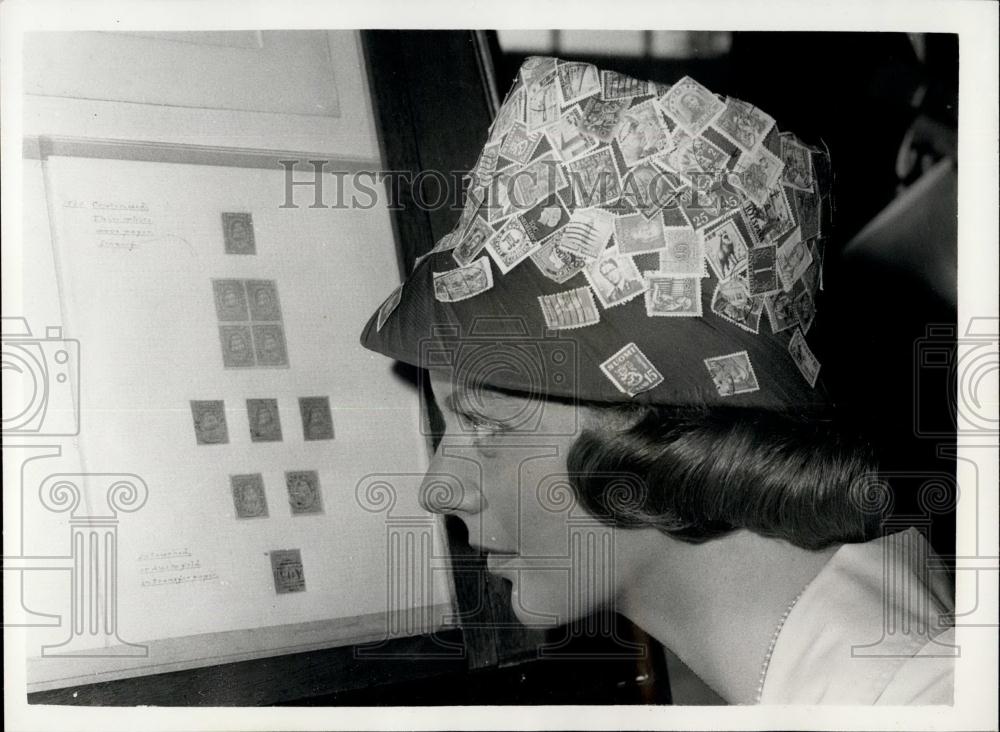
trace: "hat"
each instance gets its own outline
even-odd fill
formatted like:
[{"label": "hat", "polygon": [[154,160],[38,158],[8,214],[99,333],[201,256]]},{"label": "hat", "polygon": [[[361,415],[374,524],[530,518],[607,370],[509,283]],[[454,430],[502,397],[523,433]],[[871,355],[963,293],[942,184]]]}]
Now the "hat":
[{"label": "hat", "polygon": [[814,409],[829,405],[807,337],[815,319],[829,204],[829,158],[778,127],[774,119],[745,100],[721,97],[687,76],[670,85],[639,80],[589,64],[546,57],[526,59],[492,126],[469,183],[460,220],[370,318],[360,340],[366,348],[424,368],[459,370],[483,385],[590,401],[685,405],[719,404],[774,409]]}]

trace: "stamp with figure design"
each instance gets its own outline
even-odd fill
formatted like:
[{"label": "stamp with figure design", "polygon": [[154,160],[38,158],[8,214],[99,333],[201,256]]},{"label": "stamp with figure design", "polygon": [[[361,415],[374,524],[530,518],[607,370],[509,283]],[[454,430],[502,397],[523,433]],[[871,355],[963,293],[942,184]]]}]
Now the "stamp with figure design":
[{"label": "stamp with figure design", "polygon": [[268,518],[268,510],[263,479],[260,473],[250,474],[230,475],[230,486],[235,512],[237,519],[258,518]]},{"label": "stamp with figure design", "polygon": [[507,191],[516,212],[523,212],[545,199],[553,195],[560,189],[566,186],[566,179],[558,160],[552,153],[546,153],[530,163],[512,176],[513,190]]},{"label": "stamp with figure design", "polygon": [[493,286],[492,272],[487,256],[482,256],[475,260],[465,267],[461,267],[443,272],[436,272],[433,276],[433,287],[435,299],[441,302],[456,302],[476,296],[488,290]]},{"label": "stamp with figure design", "polygon": [[628,100],[608,100],[593,96],[582,102],[583,119],[580,124],[580,129],[584,132],[603,142],[609,142],[614,137],[614,132],[623,113],[628,107]]},{"label": "stamp with figure design", "polygon": [[723,109],[713,121],[711,125],[721,132],[745,152],[749,152],[762,145],[765,138],[775,123],[774,119],[749,103],[730,97],[726,102]]},{"label": "stamp with figure design", "polygon": [[810,386],[814,388],[820,371],[820,363],[808,346],[801,330],[796,329],[789,342],[788,350],[798,368]]},{"label": "stamp with figure design", "polygon": [[274,280],[246,280],[244,283],[246,288],[252,321],[278,321],[282,319],[276,284]]},{"label": "stamp with figure design", "polygon": [[219,327],[219,334],[223,357],[223,364],[225,368],[247,368],[255,366],[253,341],[250,327],[245,325],[224,325]]},{"label": "stamp with figure design", "polygon": [[734,353],[704,359],[705,365],[716,389],[720,396],[730,396],[758,391],[760,387],[747,351],[741,351]]},{"label": "stamp with figure design", "polygon": [[771,194],[780,189],[780,180],[783,164],[779,158],[762,146],[749,153],[744,153],[739,159],[733,173],[729,177],[733,184],[740,189],[758,206],[765,206]]},{"label": "stamp with figure design", "polygon": [[670,176],[660,169],[648,162],[644,162],[637,165],[629,170],[623,182],[623,199],[648,219],[661,218],[662,210],[675,202],[677,194],[672,184]]},{"label": "stamp with figure design", "polygon": [[776,251],[776,257],[777,271],[783,287],[787,291],[791,291],[796,281],[800,279],[812,262],[812,256],[807,244],[795,237],[786,240]]},{"label": "stamp with figure design", "polygon": [[192,400],[190,404],[197,445],[227,444],[229,440],[224,404],[223,400],[210,400],[200,401]]},{"label": "stamp with figure design", "polygon": [[289,503],[292,515],[324,514],[322,495],[318,472],[313,470],[297,470],[285,472],[286,485]]},{"label": "stamp with figure design", "polygon": [[627,110],[623,115],[615,132],[615,140],[626,164],[631,167],[646,159],[664,152],[672,147],[672,139],[668,129],[660,114],[658,106],[651,99]]},{"label": "stamp with figure design", "polygon": [[212,279],[213,290],[218,320],[223,322],[242,321],[249,320],[246,296],[242,280],[236,279]]},{"label": "stamp with figure design", "polygon": [[315,397],[299,397],[298,402],[303,431],[303,437],[305,441],[327,440],[334,439],[334,426],[328,397],[323,396]]},{"label": "stamp with figure design", "polygon": [[266,323],[252,325],[255,358],[257,365],[261,367],[287,367],[289,363],[283,325],[275,323]]},{"label": "stamp with figure design", "polygon": [[670,89],[659,101],[668,115],[673,119],[691,136],[697,136],[725,106],[712,92],[690,77],[684,77],[675,84]]},{"label": "stamp with figure design", "polygon": [[733,277],[742,267],[746,261],[748,249],[754,244],[748,226],[741,213],[737,211],[729,214],[716,223],[705,228],[702,233],[702,241],[706,258],[719,281]]},{"label": "stamp with figure design", "polygon": [[654,272],[645,273],[648,284],[648,289],[645,294],[646,313],[651,317],[702,317],[702,293],[700,276],[692,277],[677,277]]},{"label": "stamp with figure design", "polygon": [[661,216],[648,219],[639,213],[616,218],[614,222],[615,230],[615,237],[620,253],[630,255],[663,251],[667,248]]},{"label": "stamp with figure design", "polygon": [[302,557],[299,548],[289,550],[271,550],[269,554],[273,579],[276,593],[281,594],[306,591],[306,587]]},{"label": "stamp with figure design", "polygon": [[265,442],[282,441],[282,432],[277,399],[263,398],[261,399],[247,399],[246,403],[250,434],[252,442]]},{"label": "stamp with figure design", "polygon": [[256,246],[252,215],[246,212],[224,212],[221,213],[224,237],[224,250],[226,254],[245,255],[256,255]]},{"label": "stamp with figure design", "polygon": [[812,155],[809,149],[800,143],[790,133],[781,133],[780,138],[780,155],[785,165],[782,176],[782,182],[791,188],[812,193],[814,189],[814,177],[812,159]]},{"label": "stamp with figure design", "polygon": [[788,292],[780,291],[769,295],[765,296],[765,307],[771,327],[773,333],[778,333],[798,325],[798,317],[793,305],[792,299]]},{"label": "stamp with figure design", "polygon": [[619,254],[617,247],[610,247],[585,270],[585,275],[603,307],[610,308],[625,303],[644,292],[647,288],[646,282],[636,266],[631,256]]},{"label": "stamp with figure design", "polygon": [[535,207],[520,215],[520,222],[531,240],[535,242],[542,242],[563,228],[569,220],[569,215],[556,195],[552,195],[538,203]]},{"label": "stamp with figure design", "polygon": [[565,230],[562,230],[543,243],[542,247],[531,255],[531,259],[545,277],[557,283],[562,284],[583,270],[588,265],[588,260],[580,255],[567,250],[561,246]]},{"label": "stamp with figure design", "polygon": [[611,148],[604,147],[564,165],[570,182],[576,206],[582,208],[610,203],[617,199],[622,193],[621,181]]},{"label": "stamp with figure design", "polygon": [[719,282],[713,294],[711,309],[715,314],[724,319],[751,333],[758,334],[760,317],[763,309],[763,297],[752,297],[742,276],[737,276],[728,280]]},{"label": "stamp with figure design", "polygon": [[537,297],[547,326],[553,330],[575,329],[598,323],[600,319],[600,313],[595,303],[593,293],[590,287],[585,286],[571,290]]},{"label": "stamp with figure design", "polygon": [[494,233],[494,229],[484,220],[477,215],[470,222],[457,247],[452,250],[452,256],[459,265],[467,266],[481,253],[483,248]]},{"label": "stamp with figure design", "polygon": [[600,364],[600,368],[617,389],[631,397],[654,388],[664,381],[664,377],[633,341]]}]

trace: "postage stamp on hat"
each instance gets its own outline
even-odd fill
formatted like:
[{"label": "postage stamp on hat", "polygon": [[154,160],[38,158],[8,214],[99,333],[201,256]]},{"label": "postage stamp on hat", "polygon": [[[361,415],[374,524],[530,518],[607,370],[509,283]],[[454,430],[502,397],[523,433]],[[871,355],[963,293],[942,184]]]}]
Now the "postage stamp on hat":
[{"label": "postage stamp on hat", "polygon": [[763,206],[759,206],[750,200],[743,201],[741,208],[746,219],[752,226],[758,241],[777,243],[786,234],[794,228],[795,223],[788,200],[783,187],[779,187],[777,191],[772,191]]},{"label": "postage stamp on hat", "polygon": [[596,259],[603,252],[614,230],[614,217],[606,211],[599,209],[577,209],[571,216],[569,221],[561,233],[560,248],[590,260]]},{"label": "postage stamp on hat", "polygon": [[734,171],[729,177],[733,184],[745,192],[750,199],[759,206],[765,206],[771,193],[780,188],[779,182],[783,166],[781,160],[761,145],[751,152],[741,155]]},{"label": "postage stamp on hat", "polygon": [[697,136],[724,107],[723,103],[709,90],[690,77],[684,77],[670,88],[670,89],[659,101],[669,116],[678,122],[681,127],[690,135]]},{"label": "postage stamp on hat", "polygon": [[508,190],[514,212],[522,212],[530,208],[542,200],[554,195],[556,191],[566,186],[566,179],[563,173],[562,166],[553,154],[548,153],[541,156],[511,176],[512,190]]},{"label": "postage stamp on hat", "polygon": [[546,76],[555,70],[557,63],[557,59],[550,56],[530,56],[524,60],[520,69],[520,75],[526,87],[529,86],[537,80]]},{"label": "postage stamp on hat", "polygon": [[796,141],[793,135],[784,132],[780,136],[780,155],[785,165],[782,176],[782,182],[789,187],[802,191],[814,192],[814,177],[811,151]]},{"label": "postage stamp on hat", "polygon": [[791,296],[783,290],[775,293],[765,296],[765,307],[771,327],[772,333],[778,333],[798,325],[798,319]]},{"label": "postage stamp on hat", "polygon": [[648,219],[640,214],[617,217],[614,222],[616,240],[620,253],[629,255],[663,251],[666,247],[666,243],[663,225],[660,217]]},{"label": "postage stamp on hat", "polygon": [[516,124],[509,131],[502,142],[499,153],[503,156],[522,165],[526,163],[530,158],[541,138],[540,133],[529,134],[524,125]]},{"label": "postage stamp on hat", "polygon": [[670,175],[648,162],[644,162],[630,169],[626,175],[623,185],[623,198],[628,202],[647,219],[662,218],[661,213],[663,209],[674,204],[677,196],[672,184]]},{"label": "postage stamp on hat", "polygon": [[619,391],[633,397],[640,393],[654,388],[664,381],[664,377],[633,341],[625,346],[601,364],[600,368]]},{"label": "postage stamp on hat", "polygon": [[659,273],[677,276],[702,276],[705,267],[702,241],[696,232],[687,227],[665,227],[665,247],[660,253],[660,260]]},{"label": "postage stamp on hat", "polygon": [[760,387],[747,351],[741,351],[735,353],[704,359],[707,370],[720,396],[730,396],[758,391]]},{"label": "postage stamp on hat", "polygon": [[820,201],[818,197],[811,193],[792,189],[792,193],[797,219],[803,240],[807,240],[818,236],[820,232]]},{"label": "postage stamp on hat", "polygon": [[590,287],[585,286],[571,290],[537,297],[547,326],[553,330],[573,329],[592,325],[600,322],[600,314],[593,297],[593,293]]},{"label": "postage stamp on hat", "polygon": [[282,594],[306,591],[306,586],[300,549],[292,549],[290,550],[271,550],[269,553],[275,590],[277,594]]},{"label": "postage stamp on hat", "polygon": [[279,321],[282,319],[276,284],[274,280],[246,280],[245,283],[252,321]]},{"label": "postage stamp on hat", "polygon": [[540,247],[539,243],[532,240],[519,218],[512,218],[489,240],[485,248],[493,258],[502,273],[506,274]]},{"label": "postage stamp on hat", "polygon": [[812,262],[812,255],[805,242],[794,238],[790,238],[777,248],[776,254],[777,270],[783,287],[786,291],[790,291],[794,285],[802,276]]},{"label": "postage stamp on hat", "polygon": [[554,68],[550,73],[534,80],[527,85],[526,112],[527,127],[529,132],[534,132],[558,121],[560,117],[560,111],[557,75]]},{"label": "postage stamp on hat", "polygon": [[763,295],[773,293],[781,289],[781,285],[776,270],[776,249],[774,245],[751,248],[748,252],[747,274],[748,280],[748,289],[751,296]]},{"label": "postage stamp on hat", "polygon": [[254,346],[257,365],[265,367],[287,367],[289,363],[283,325],[275,323],[257,324],[252,325]]},{"label": "postage stamp on hat", "polygon": [[464,233],[458,246],[452,250],[452,256],[459,265],[467,266],[479,255],[489,239],[494,233],[494,229],[480,217],[476,216],[472,219]]},{"label": "postage stamp on hat", "polygon": [[670,133],[659,111],[659,106],[651,99],[629,109],[623,114],[615,133],[615,139],[625,163],[631,167],[646,159],[670,149],[672,142]]},{"label": "postage stamp on hat", "polygon": [[563,106],[571,104],[601,91],[601,84],[598,70],[593,64],[578,62],[559,63],[557,70],[560,94]]},{"label": "postage stamp on hat", "polygon": [[820,363],[809,347],[801,330],[796,329],[789,342],[788,351],[802,374],[811,387],[815,387],[820,369]]},{"label": "postage stamp on hat", "polygon": [[265,518],[269,516],[263,480],[261,473],[250,474],[230,475],[230,486],[236,517],[240,519],[255,518]]},{"label": "postage stamp on hat", "polygon": [[401,300],[402,295],[403,285],[399,285],[382,304],[379,309],[376,325],[376,331],[380,332],[390,316],[398,306]]},{"label": "postage stamp on hat", "polygon": [[531,259],[545,277],[557,283],[562,284],[583,270],[588,265],[588,260],[580,255],[564,249],[561,245],[564,235],[564,231],[560,231],[543,243],[542,247],[531,255]]},{"label": "postage stamp on hat", "polygon": [[569,220],[569,215],[561,203],[559,197],[553,194],[519,216],[520,222],[531,240],[535,242],[540,242],[546,239],[564,227]]},{"label": "postage stamp on hat", "polygon": [[224,249],[226,254],[247,255],[256,255],[256,248],[252,214],[244,212],[222,212],[222,219],[224,238]]},{"label": "postage stamp on hat", "polygon": [[692,137],[682,130],[678,130],[673,136],[673,148],[662,157],[664,163],[672,170],[676,172],[690,183],[692,174],[697,173],[717,173],[726,170],[730,158],[727,153],[701,136]]},{"label": "postage stamp on hat", "polygon": [[313,470],[298,470],[296,471],[286,471],[285,477],[289,503],[292,515],[323,514],[323,504],[318,472]]},{"label": "postage stamp on hat", "polygon": [[739,211],[734,211],[716,223],[706,227],[701,233],[702,241],[706,258],[719,281],[733,277],[746,261],[747,253],[753,242],[748,225]]},{"label": "postage stamp on hat", "polygon": [[738,276],[725,281],[719,282],[713,294],[711,309],[715,314],[724,319],[751,333],[758,334],[760,317],[763,309],[763,297],[752,297],[746,283],[742,277]]},{"label": "postage stamp on hat", "polygon": [[648,285],[645,295],[646,312],[648,316],[681,317],[702,317],[702,307],[701,278],[697,276],[693,277],[676,277],[653,272],[645,273]]},{"label": "postage stamp on hat", "polygon": [[563,113],[560,120],[546,129],[545,134],[551,148],[560,159],[567,162],[579,157],[595,148],[600,143],[595,139],[585,134],[579,129],[583,116],[578,105]]},{"label": "postage stamp on hat", "polygon": [[300,415],[302,423],[304,440],[309,441],[334,439],[334,428],[328,396],[321,397],[302,397],[298,399]]},{"label": "postage stamp on hat", "polygon": [[618,198],[622,191],[620,178],[611,149],[606,146],[564,165],[571,184],[576,206],[582,208],[609,203]]},{"label": "postage stamp on hat", "polygon": [[249,318],[248,314],[246,296],[242,280],[236,279],[213,279],[212,283],[218,321],[247,321]]},{"label": "postage stamp on hat", "polygon": [[608,142],[613,138],[614,132],[623,113],[628,108],[629,100],[608,100],[593,96],[582,102],[583,118],[580,125],[581,130],[601,141]]},{"label": "postage stamp on hat", "polygon": [[792,302],[792,306],[795,311],[797,319],[803,333],[807,333],[812,324],[816,314],[815,302],[811,294],[808,290],[803,290],[795,296]]},{"label": "postage stamp on hat", "polygon": [[599,259],[592,263],[584,270],[585,275],[602,305],[607,308],[623,304],[647,290],[647,285],[631,256],[620,254],[615,246],[606,250]]},{"label": "postage stamp on hat", "polygon": [[282,434],[277,399],[247,399],[246,403],[251,440],[255,442],[263,442],[282,441]]},{"label": "postage stamp on hat", "polygon": [[601,72],[602,94],[605,99],[626,99],[649,94],[649,83],[617,72],[605,70]]},{"label": "postage stamp on hat", "polygon": [[238,326],[219,326],[219,332],[223,358],[223,364],[225,368],[246,368],[255,366],[253,344],[250,326],[240,325]]},{"label": "postage stamp on hat", "polygon": [[492,273],[488,258],[484,256],[473,261],[467,266],[433,274],[433,286],[435,299],[441,302],[456,302],[473,297],[491,289],[493,285]]},{"label": "postage stamp on hat", "polygon": [[525,121],[525,92],[524,87],[520,87],[509,94],[499,111],[490,128],[489,142],[501,141],[514,126]]},{"label": "postage stamp on hat", "polygon": [[745,152],[749,152],[761,145],[766,136],[774,125],[774,119],[749,103],[730,97],[722,110],[713,121],[713,126],[721,132]]},{"label": "postage stamp on hat", "polygon": [[206,401],[191,401],[190,404],[197,445],[228,444],[228,433],[223,400],[208,400]]}]

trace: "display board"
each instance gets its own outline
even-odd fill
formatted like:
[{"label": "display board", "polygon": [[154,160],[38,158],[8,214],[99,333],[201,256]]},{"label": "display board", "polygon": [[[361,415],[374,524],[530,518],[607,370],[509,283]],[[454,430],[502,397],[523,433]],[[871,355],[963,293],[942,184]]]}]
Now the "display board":
[{"label": "display board", "polygon": [[[42,163],[64,340],[77,343],[68,374],[79,408],[79,432],[67,451],[77,453],[82,470],[72,480],[38,474],[38,495],[51,511],[69,490],[80,502],[58,520],[71,524],[75,570],[26,595],[33,605],[59,608],[79,629],[39,628],[30,634],[45,650],[29,662],[29,691],[433,631],[445,624],[453,603],[442,525],[418,506],[418,491],[428,458],[417,391],[392,371],[392,362],[362,349],[357,338],[366,318],[398,283],[399,273],[388,210],[383,202],[357,207],[311,209],[312,191],[295,191],[296,207],[287,207],[286,170],[53,156]],[[324,186],[332,193],[352,179],[325,175]],[[99,531],[84,518],[104,515],[115,519]],[[304,161],[299,180],[313,175]]]}]

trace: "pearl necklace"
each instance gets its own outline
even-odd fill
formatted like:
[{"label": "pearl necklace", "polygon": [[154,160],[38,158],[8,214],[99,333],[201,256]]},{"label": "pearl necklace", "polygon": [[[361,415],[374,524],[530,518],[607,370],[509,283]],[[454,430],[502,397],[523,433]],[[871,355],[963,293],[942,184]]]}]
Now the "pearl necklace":
[{"label": "pearl necklace", "polygon": [[757,688],[754,700],[755,705],[760,703],[766,677],[773,652],[780,634],[788,617],[805,590],[805,586],[795,597],[787,607],[779,620],[770,640],[762,665]]}]

